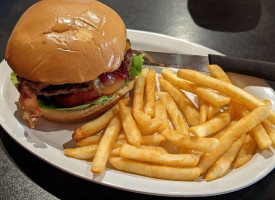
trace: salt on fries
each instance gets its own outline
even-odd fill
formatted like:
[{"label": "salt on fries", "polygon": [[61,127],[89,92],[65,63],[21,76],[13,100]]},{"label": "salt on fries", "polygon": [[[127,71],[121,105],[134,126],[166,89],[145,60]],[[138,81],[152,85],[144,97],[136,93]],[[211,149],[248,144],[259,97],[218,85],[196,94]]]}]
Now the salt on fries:
[{"label": "salt on fries", "polygon": [[[100,117],[89,122],[75,129],[73,137],[78,147],[64,149],[65,155],[74,158],[88,160],[92,160],[91,172],[102,175],[108,162],[116,169],[127,172],[155,178],[184,181],[193,181],[200,177],[204,177],[206,181],[211,181],[222,177],[228,172],[229,168],[239,168],[249,162],[256,152],[257,148],[262,149],[269,148],[275,141],[275,114],[270,108],[270,101],[257,98],[232,84],[225,72],[218,65],[208,65],[211,77],[192,70],[180,70],[176,73],[166,68],[162,70],[161,76],[157,77],[155,71],[147,68],[143,69],[142,75],[137,78],[136,84],[133,94],[132,107],[127,106],[130,101],[129,97],[122,99],[112,108]],[[197,104],[190,100],[187,94],[191,92],[197,97]],[[161,91],[156,91],[156,78],[160,84]]]}]

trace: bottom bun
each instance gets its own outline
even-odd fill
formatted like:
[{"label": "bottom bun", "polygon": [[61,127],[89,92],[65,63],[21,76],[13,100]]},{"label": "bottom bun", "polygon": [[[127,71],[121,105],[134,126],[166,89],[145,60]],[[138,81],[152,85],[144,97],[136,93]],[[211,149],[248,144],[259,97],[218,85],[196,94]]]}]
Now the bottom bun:
[{"label": "bottom bun", "polygon": [[76,110],[52,110],[41,108],[43,117],[50,121],[56,122],[69,123],[73,123],[82,122],[93,118],[100,115],[101,114],[109,109],[127,94],[133,87],[135,80],[134,78],[133,80],[129,81],[125,86],[112,96],[112,98],[108,99],[106,102],[99,104],[92,105],[84,109]]}]

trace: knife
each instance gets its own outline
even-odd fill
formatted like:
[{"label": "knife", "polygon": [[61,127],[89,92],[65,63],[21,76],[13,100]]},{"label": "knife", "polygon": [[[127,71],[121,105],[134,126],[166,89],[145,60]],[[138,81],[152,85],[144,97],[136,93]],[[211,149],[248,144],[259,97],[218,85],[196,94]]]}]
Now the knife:
[{"label": "knife", "polygon": [[275,63],[247,59],[216,55],[210,54],[207,56],[180,54],[171,53],[157,52],[138,50],[133,50],[133,53],[137,55],[144,54],[144,64],[147,65],[165,67],[171,67],[180,69],[184,68],[191,69],[203,72],[209,72],[207,66],[210,64],[216,64],[220,66],[224,71],[237,73],[249,75],[270,80],[275,81]]}]

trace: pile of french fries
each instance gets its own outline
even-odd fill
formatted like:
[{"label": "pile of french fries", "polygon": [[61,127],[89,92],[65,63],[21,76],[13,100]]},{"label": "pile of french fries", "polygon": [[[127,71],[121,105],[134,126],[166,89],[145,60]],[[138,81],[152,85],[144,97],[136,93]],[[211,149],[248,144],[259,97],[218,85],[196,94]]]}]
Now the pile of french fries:
[{"label": "pile of french fries", "polygon": [[[262,149],[270,148],[275,141],[275,113],[270,109],[271,101],[257,98],[232,84],[225,72],[218,65],[208,65],[211,77],[193,70],[181,69],[175,72],[167,68],[163,69],[159,77],[153,69],[144,68],[141,76],[137,78],[132,101],[129,107],[131,99],[127,97],[119,101],[116,105],[99,117],[75,129],[73,137],[78,147],[64,149],[65,156],[92,161],[91,172],[95,174],[103,174],[108,161],[114,169],[155,178],[184,181],[192,181],[202,177],[209,182],[225,175],[230,168],[237,168],[246,164],[256,152],[257,148]],[[194,94],[196,98],[196,103],[188,98],[187,92]],[[160,90],[156,88],[157,78],[160,86]]]}]

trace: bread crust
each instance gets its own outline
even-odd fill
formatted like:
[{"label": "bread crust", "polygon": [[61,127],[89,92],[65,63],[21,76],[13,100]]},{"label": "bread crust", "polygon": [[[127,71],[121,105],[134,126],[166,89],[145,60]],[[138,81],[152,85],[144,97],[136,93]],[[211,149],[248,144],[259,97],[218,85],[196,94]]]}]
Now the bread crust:
[{"label": "bread crust", "polygon": [[69,83],[78,83],[87,82],[95,79],[101,74],[105,72],[111,72],[118,69],[124,57],[126,42],[126,28],[124,23],[118,14],[113,10],[107,6],[95,0],[43,0],[35,4],[24,13],[16,25],[11,35],[7,45],[5,57],[9,65],[15,73],[24,78],[33,81],[57,85]]}]

